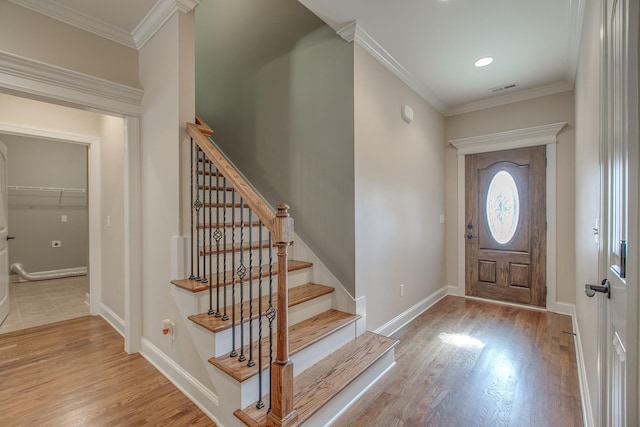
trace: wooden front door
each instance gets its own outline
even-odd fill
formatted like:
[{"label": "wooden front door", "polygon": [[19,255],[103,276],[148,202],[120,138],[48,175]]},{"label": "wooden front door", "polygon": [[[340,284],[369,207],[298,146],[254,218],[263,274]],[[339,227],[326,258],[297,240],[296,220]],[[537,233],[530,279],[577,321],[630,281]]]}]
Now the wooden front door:
[{"label": "wooden front door", "polygon": [[546,146],[533,147],[470,155],[466,155],[466,212],[467,224],[465,232],[466,250],[466,295],[510,302],[546,307],[546,173],[545,168]]}]

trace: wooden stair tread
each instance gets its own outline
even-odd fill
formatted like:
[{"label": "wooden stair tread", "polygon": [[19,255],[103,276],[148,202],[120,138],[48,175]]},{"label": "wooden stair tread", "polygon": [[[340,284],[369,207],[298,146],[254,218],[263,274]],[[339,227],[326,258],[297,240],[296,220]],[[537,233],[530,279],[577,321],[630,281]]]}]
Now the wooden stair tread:
[{"label": "wooden stair tread", "polygon": [[208,191],[211,189],[212,192],[219,191],[225,191],[223,190],[229,191],[233,191],[233,187],[227,186],[228,187],[218,186],[212,186],[200,184],[198,187],[199,190],[203,190]]},{"label": "wooden stair tread", "polygon": [[[339,311],[334,309],[331,309],[289,327],[289,354],[293,355],[323,338],[340,329],[355,322],[360,316]],[[209,362],[223,371],[233,378],[240,382],[247,380],[258,373],[258,364],[251,367],[247,366],[247,362],[238,362],[237,357],[230,357],[228,354],[217,358],[210,358]],[[269,344],[268,339],[264,339],[262,346],[262,353],[263,371],[269,368]],[[258,358],[258,342],[252,344],[254,357]],[[247,345],[244,350],[244,354],[248,357],[249,353],[249,346]]]},{"label": "wooden stair tread", "polygon": [[[321,296],[327,294],[334,292],[334,288],[322,285],[309,283],[288,289],[288,306],[291,307]],[[220,317],[206,313],[202,313],[189,316],[188,319],[204,328],[216,333],[231,328],[231,319],[224,320]],[[250,303],[247,300],[244,305],[244,319],[249,320]],[[258,298],[253,298],[253,304],[254,312],[252,318],[258,318]],[[268,307],[268,303],[269,297],[266,295],[262,297],[262,303],[263,313]],[[238,319],[240,314],[240,303],[235,304]],[[230,315],[233,307],[227,306],[227,314]],[[274,305],[277,298],[277,293],[273,294]]]},{"label": "wooden stair tread", "polygon": [[[230,222],[225,223],[221,223],[220,226],[222,228],[232,228],[232,226],[235,226],[236,228],[240,228],[242,223],[236,220],[235,224]],[[250,223],[249,221],[244,221],[244,226],[245,228],[252,227],[257,227],[261,226],[261,225],[260,221],[254,221]],[[208,223],[202,224],[202,223],[198,225],[200,229],[206,228],[207,229],[211,228],[215,228],[215,224],[206,224]]]},{"label": "wooden stair tread", "polygon": [[[241,246],[237,244],[235,246],[231,245],[228,245],[219,251],[215,249],[215,245],[211,251],[207,248],[206,250],[200,249],[199,252],[200,256],[207,255],[215,255],[219,253],[222,254],[233,252],[241,252]],[[255,250],[260,248],[265,249],[269,248],[270,246],[268,241],[262,243],[262,245],[258,242],[254,242],[250,245],[247,244],[242,247],[243,251]]]},{"label": "wooden stair tread", "polygon": [[[209,284],[212,283],[215,287],[216,283],[215,276],[210,274],[207,277],[210,283],[203,283],[202,282],[190,279],[180,279],[171,281],[172,284],[186,290],[194,292],[201,292],[209,289]],[[293,260],[289,260],[288,265],[288,271],[290,272],[304,269],[312,267],[312,263],[304,261]],[[217,275],[222,285],[230,285],[232,282],[232,271],[227,271],[226,273],[227,279],[224,283],[224,277],[222,272]],[[259,265],[252,268],[250,277],[255,280],[260,277],[259,270]],[[269,277],[269,270],[268,266],[262,266],[262,277]],[[273,274],[274,276],[278,274],[278,266],[274,261],[273,270]],[[240,281],[236,274],[234,275],[236,284]],[[248,282],[249,278],[249,273],[243,281]],[[213,282],[210,281],[214,278]]]},{"label": "wooden stair tread", "polygon": [[[398,341],[370,332],[365,333],[319,362],[296,376],[294,382],[294,409],[298,414],[298,421],[301,425],[341,391],[354,381],[364,371],[398,343]],[[264,425],[268,408],[256,409],[255,403],[244,409],[238,409],[233,414],[247,425]],[[268,396],[263,399],[268,407]]]}]

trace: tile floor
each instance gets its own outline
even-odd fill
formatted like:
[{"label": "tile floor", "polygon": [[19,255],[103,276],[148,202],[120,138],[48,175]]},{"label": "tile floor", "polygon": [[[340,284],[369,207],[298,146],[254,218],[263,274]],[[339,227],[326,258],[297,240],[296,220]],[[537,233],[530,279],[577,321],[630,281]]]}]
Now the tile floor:
[{"label": "tile floor", "polygon": [[89,307],[85,301],[86,296],[88,275],[68,278],[31,282],[18,282],[10,284],[10,313],[0,327],[0,334],[13,331],[88,315]]}]

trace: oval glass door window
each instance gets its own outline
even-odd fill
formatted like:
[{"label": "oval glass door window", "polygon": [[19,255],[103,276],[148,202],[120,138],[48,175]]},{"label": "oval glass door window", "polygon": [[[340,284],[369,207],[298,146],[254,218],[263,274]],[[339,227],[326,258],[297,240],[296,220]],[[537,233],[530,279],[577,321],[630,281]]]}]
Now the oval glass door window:
[{"label": "oval glass door window", "polygon": [[513,238],[517,230],[519,219],[519,196],[517,186],[511,174],[505,170],[501,170],[495,174],[490,183],[487,194],[486,207],[486,215],[491,236],[500,244],[506,244]]}]

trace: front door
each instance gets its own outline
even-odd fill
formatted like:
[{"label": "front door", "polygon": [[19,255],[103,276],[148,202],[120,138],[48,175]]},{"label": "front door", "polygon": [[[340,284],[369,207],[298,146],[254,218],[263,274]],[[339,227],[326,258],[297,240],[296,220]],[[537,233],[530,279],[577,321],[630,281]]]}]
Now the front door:
[{"label": "front door", "polygon": [[8,314],[10,305],[9,300],[9,282],[8,259],[8,244],[7,240],[8,232],[8,186],[7,179],[8,175],[7,164],[7,149],[5,145],[0,142],[0,324],[4,321]]},{"label": "front door", "polygon": [[503,301],[546,307],[546,208],[545,199],[546,173],[545,168],[546,146],[525,148],[476,154],[466,156],[466,256],[466,295]]}]

